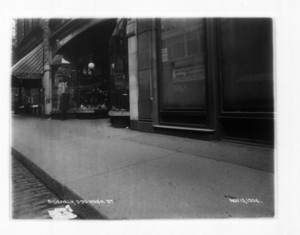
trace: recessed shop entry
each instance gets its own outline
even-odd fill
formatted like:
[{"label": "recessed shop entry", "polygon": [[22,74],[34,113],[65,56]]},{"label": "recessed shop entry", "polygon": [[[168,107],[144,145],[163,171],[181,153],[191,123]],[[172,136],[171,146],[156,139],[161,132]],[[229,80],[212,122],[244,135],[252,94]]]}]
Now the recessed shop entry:
[{"label": "recessed shop entry", "polygon": [[63,76],[66,81],[67,79],[70,96],[69,109],[71,112],[75,112],[97,114],[101,112],[107,113],[111,107],[110,90],[111,68],[111,63],[110,50],[112,34],[116,26],[116,19],[103,19],[102,21],[88,28],[79,34],[58,50],[56,51],[56,55],[60,54],[69,64],[53,64],[53,100],[57,95],[59,77]]}]

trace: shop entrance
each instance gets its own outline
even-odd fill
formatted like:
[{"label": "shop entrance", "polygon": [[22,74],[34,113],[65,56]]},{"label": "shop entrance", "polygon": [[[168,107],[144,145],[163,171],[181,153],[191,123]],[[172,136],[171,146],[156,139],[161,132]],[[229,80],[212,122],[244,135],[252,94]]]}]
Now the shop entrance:
[{"label": "shop entrance", "polygon": [[105,116],[111,108],[110,98],[110,60],[109,49],[111,36],[116,25],[116,19],[107,19],[89,28],[77,36],[57,51],[53,59],[52,71],[53,77],[53,96],[53,112],[59,112],[61,103],[59,101],[61,94],[67,91],[68,96],[67,109],[69,113],[84,114],[100,114]]},{"label": "shop entrance", "polygon": [[13,109],[15,113],[28,114],[32,114],[36,115],[41,114],[42,102],[42,83],[40,79],[15,79],[17,80],[17,84],[12,84],[15,85],[15,86],[12,92]]}]

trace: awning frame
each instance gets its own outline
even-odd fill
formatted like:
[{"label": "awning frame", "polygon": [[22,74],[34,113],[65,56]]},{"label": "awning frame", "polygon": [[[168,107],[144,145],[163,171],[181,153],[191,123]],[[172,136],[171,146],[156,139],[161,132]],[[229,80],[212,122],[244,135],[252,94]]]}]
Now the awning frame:
[{"label": "awning frame", "polygon": [[44,71],[44,56],[43,43],[41,43],[35,48],[21,59],[13,66],[11,70],[12,72],[12,76],[16,77],[19,79],[42,79]]}]

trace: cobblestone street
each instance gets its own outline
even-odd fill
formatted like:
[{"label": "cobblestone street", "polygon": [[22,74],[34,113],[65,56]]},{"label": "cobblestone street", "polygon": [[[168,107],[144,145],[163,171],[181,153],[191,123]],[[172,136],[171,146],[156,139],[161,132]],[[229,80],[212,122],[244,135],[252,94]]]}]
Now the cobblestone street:
[{"label": "cobblestone street", "polygon": [[13,219],[51,219],[47,211],[59,207],[64,207],[66,204],[61,204],[58,206],[53,204],[49,204],[48,200],[54,201],[60,199],[52,192],[37,178],[21,163],[13,157],[12,158],[12,216]]}]

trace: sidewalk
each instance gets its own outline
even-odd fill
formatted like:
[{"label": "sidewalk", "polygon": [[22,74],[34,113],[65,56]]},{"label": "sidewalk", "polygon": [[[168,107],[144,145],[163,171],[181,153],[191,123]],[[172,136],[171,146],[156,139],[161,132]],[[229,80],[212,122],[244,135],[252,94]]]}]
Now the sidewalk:
[{"label": "sidewalk", "polygon": [[[87,120],[72,120],[62,121],[13,116],[12,121],[12,143],[13,153],[16,157],[20,158],[62,198],[68,200],[89,200],[80,205],[70,206],[84,217],[93,218],[123,219],[196,218],[260,217],[269,217],[274,215],[274,197],[272,149],[231,143],[194,140],[171,136],[137,132],[129,129],[119,129],[111,127],[107,119]],[[251,201],[241,199],[256,199]]]}]

